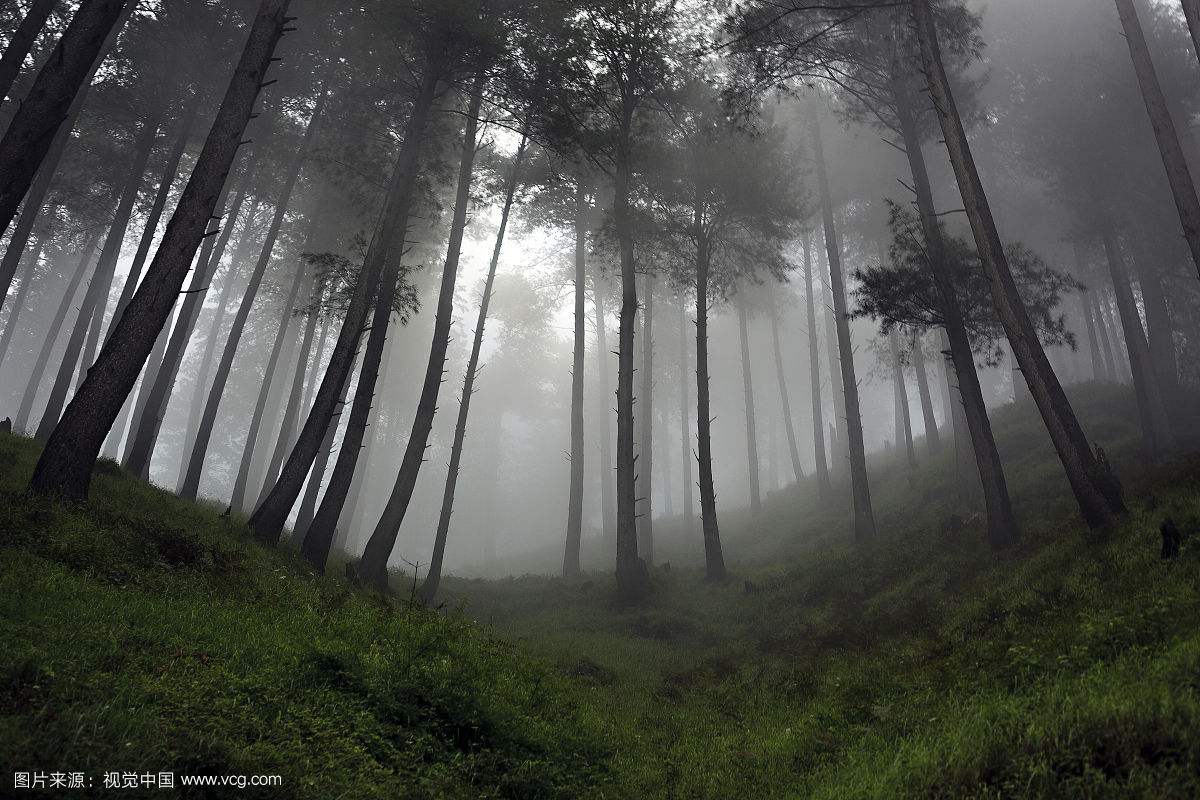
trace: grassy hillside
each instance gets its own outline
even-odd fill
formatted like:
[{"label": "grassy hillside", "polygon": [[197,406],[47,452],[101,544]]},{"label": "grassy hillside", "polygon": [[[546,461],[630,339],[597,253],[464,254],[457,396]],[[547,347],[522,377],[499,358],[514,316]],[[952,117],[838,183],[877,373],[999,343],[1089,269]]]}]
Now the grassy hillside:
[{"label": "grassy hillside", "polygon": [[1187,531],[1200,531],[1200,460],[1152,470],[1134,461],[1128,398],[1092,387],[1076,396],[1091,431],[1116,460],[1132,507],[1127,521],[1106,537],[1084,536],[1036,420],[1005,409],[996,421],[1023,527],[1022,544],[999,558],[986,549],[978,521],[954,530],[940,524],[956,503],[948,461],[933,461],[914,476],[879,462],[872,477],[882,537],[864,553],[848,546],[845,510],[814,512],[806,485],[773,495],[757,520],[733,511],[721,519],[735,581],[709,586],[692,566],[698,542],[671,524],[659,525],[660,546],[674,566],[655,572],[655,596],[644,608],[616,608],[605,574],[572,586],[544,576],[495,581],[448,580],[443,613],[423,612],[307,574],[285,554],[252,544],[240,524],[103,468],[89,505],[72,508],[26,499],[21,492],[36,451],[24,440],[0,437],[0,747],[6,770],[84,770],[95,778],[114,770],[283,775],[284,783],[260,796],[305,798],[434,797],[593,798],[1200,797],[1200,534],[1192,533],[1178,561],[1160,561],[1158,523],[1169,514]]}]

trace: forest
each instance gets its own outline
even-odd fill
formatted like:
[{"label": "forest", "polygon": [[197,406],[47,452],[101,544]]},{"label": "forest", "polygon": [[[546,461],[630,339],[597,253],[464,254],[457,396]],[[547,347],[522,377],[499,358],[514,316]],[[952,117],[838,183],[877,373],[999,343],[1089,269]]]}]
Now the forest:
[{"label": "forest", "polygon": [[1200,796],[1200,168],[1200,0],[0,0],[0,642],[0,795],[346,798],[1192,798]]}]

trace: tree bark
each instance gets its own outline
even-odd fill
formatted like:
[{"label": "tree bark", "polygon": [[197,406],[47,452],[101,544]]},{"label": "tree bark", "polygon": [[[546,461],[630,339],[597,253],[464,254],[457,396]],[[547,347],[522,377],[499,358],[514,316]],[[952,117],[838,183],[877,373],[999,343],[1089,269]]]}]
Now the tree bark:
[{"label": "tree bark", "polygon": [[10,39],[3,55],[0,59],[0,101],[9,98],[9,94],[25,60],[56,4],[58,0],[33,0],[29,10],[25,15]]},{"label": "tree bark", "polygon": [[[50,225],[41,233],[26,262],[26,267],[8,317],[6,321],[4,331],[0,339],[0,366],[4,362],[16,330],[18,319],[21,311],[24,307],[26,297],[35,279],[37,267],[46,245],[51,238]],[[55,218],[56,212],[52,209],[48,215],[51,219]]]},{"label": "tree bark", "polygon": [[86,496],[93,467],[98,452],[125,400],[135,384],[141,368],[176,301],[190,265],[204,235],[245,130],[278,41],[288,20],[286,12],[290,0],[262,0],[243,52],[194,169],[147,274],[91,370],[48,441],[32,477],[31,488],[38,493],[60,493],[75,499]]},{"label": "tree bark", "polygon": [[1141,257],[1135,260],[1137,278],[1145,311],[1146,333],[1152,363],[1155,369],[1164,402],[1170,410],[1178,399],[1179,383],[1179,374],[1175,348],[1173,327],[1160,276],[1153,267]]},{"label": "tree bark", "polygon": [[[1093,315],[1092,300],[1089,289],[1085,286],[1080,290],[1080,304],[1087,332],[1091,362],[1092,378],[1097,381],[1114,379],[1111,370],[1111,365],[1104,362],[1097,335],[1096,322]],[[1085,273],[1085,262],[1080,244],[1077,240],[1073,245],[1073,250],[1077,277],[1081,279]]]},{"label": "tree bark", "polygon": [[[1200,275],[1200,201],[1149,51],[1133,0],[1114,0],[1142,95],[1181,222],[1184,237],[1190,249],[1194,266]],[[1189,28],[1193,21],[1189,18]]]},{"label": "tree bark", "polygon": [[689,374],[689,360],[686,309],[686,298],[681,290],[679,308],[679,331],[681,347],[680,358],[680,410],[681,464],[683,533],[689,542],[693,533],[694,517],[693,482],[692,465],[694,457],[691,445],[691,438],[689,385],[694,376]]},{"label": "tree bark", "polygon": [[845,473],[849,462],[849,458],[844,430],[846,414],[835,320],[830,285],[827,259],[822,248],[817,248],[820,279],[822,291],[823,321],[832,400],[833,417],[829,424],[830,434],[828,438],[828,446],[830,453],[830,471],[832,475],[837,476]]},{"label": "tree bark", "polygon": [[78,287],[85,275],[99,243],[100,233],[96,231],[82,250],[80,259],[43,341],[29,378],[13,424],[14,431],[29,433],[28,425],[40,386],[55,345],[67,316],[73,306]]},{"label": "tree bark", "polygon": [[847,303],[841,265],[841,254],[834,223],[833,208],[818,119],[814,115],[810,123],[822,204],[826,246],[830,268],[830,273],[846,415],[845,424],[852,488],[854,538],[857,542],[863,543],[875,537],[876,529],[867,472],[858,391],[848,319]]},{"label": "tree bark", "polygon": [[366,545],[358,566],[360,579],[381,589],[388,587],[387,565],[400,527],[406,514],[427,449],[444,372],[452,322],[454,293],[470,197],[470,191],[475,162],[478,121],[485,81],[482,68],[475,77],[469,103],[461,150],[454,210],[440,288],[429,360],[412,429],[397,478],[379,521]]},{"label": "tree bark", "polygon": [[761,511],[760,463],[759,464],[753,384],[749,345],[747,315],[744,303],[740,298],[736,301],[738,320],[741,369],[743,388],[748,467],[749,492],[751,513],[757,516]]},{"label": "tree bark", "polygon": [[615,472],[613,460],[613,437],[611,425],[612,410],[607,357],[611,355],[607,343],[605,293],[607,283],[597,268],[593,277],[593,297],[596,317],[597,383],[599,390],[598,418],[600,422],[600,463],[601,494],[600,501],[605,549],[609,552],[615,552],[616,542],[616,524],[614,516],[615,485],[614,480]]},{"label": "tree bark", "polygon": [[795,482],[799,482],[804,477],[790,407],[790,401],[781,351],[777,310],[775,305],[772,301],[770,312],[771,316],[771,324],[772,340],[777,382],[780,392],[781,410]]},{"label": "tree bark", "polygon": [[707,580],[717,582],[727,578],[716,513],[715,489],[712,465],[710,396],[707,334],[710,254],[707,236],[703,229],[704,221],[701,208],[697,205],[695,212],[695,224],[697,231],[696,276],[697,297],[696,304],[696,376],[697,404],[697,442],[701,512]]},{"label": "tree bark", "polygon": [[[584,379],[586,343],[586,246],[588,205],[587,200],[588,187],[580,176],[576,189],[575,243],[574,332],[572,371],[570,478],[563,572],[564,578],[573,579],[581,575],[580,552],[582,532],[585,455],[584,419]],[[502,226],[507,218],[502,215]],[[509,201],[506,195],[506,210]]]},{"label": "tree bark", "polygon": [[1119,484],[1107,463],[1092,452],[1090,445],[1058,380],[1050,366],[1011,273],[950,87],[943,67],[929,0],[912,0],[923,65],[934,105],[984,269],[990,280],[994,306],[1062,462],[1083,516],[1090,527],[1110,525],[1125,509]]},{"label": "tree bark", "polygon": [[900,356],[899,339],[898,331],[893,327],[891,338],[891,350],[897,409],[900,412],[896,420],[897,437],[902,436],[909,467],[915,470],[917,462],[913,440],[909,402],[903,367]]},{"label": "tree bark", "polygon": [[[319,388],[295,444],[284,463],[278,479],[267,493],[250,519],[250,524],[257,537],[268,543],[278,542],[286,521],[317,455],[326,431],[332,422],[342,388],[346,384],[367,316],[382,275],[383,260],[379,258],[370,271],[365,270],[353,294]],[[405,136],[395,164],[381,218],[385,220],[397,218],[399,205],[410,203],[416,182],[418,163],[427,125],[440,80],[438,72],[431,66],[427,71],[407,122]]]},{"label": "tree bark", "polygon": [[647,567],[653,565],[653,359],[653,295],[655,280],[653,274],[648,274],[644,281],[645,297],[642,324],[642,376],[640,396],[635,399],[640,408],[640,441],[638,445],[638,469],[635,474],[642,507],[639,517],[639,552]]},{"label": "tree bark", "polygon": [[822,500],[827,500],[831,492],[831,482],[826,451],[825,430],[820,374],[820,360],[815,305],[815,291],[813,276],[810,238],[806,233],[803,237],[804,251],[804,271],[810,371],[810,382],[813,428],[815,466],[817,478],[818,497]]},{"label": "tree bark", "polygon": [[[23,100],[0,141],[0,174],[6,177],[0,187],[0,236],[7,230],[38,169],[52,146],[56,133],[68,118],[73,100],[93,72],[93,66],[99,58],[110,33],[124,16],[130,0],[83,0],[48,60],[39,72],[28,94]],[[0,287],[7,292],[10,275]]]},{"label": "tree bark", "polygon": [[1189,30],[1193,44],[1194,51],[1194,55],[1200,58],[1200,0],[1181,0],[1182,7]]},{"label": "tree bark", "polygon": [[[320,443],[320,450],[314,461],[297,515],[297,520],[292,539],[293,544],[301,550],[314,517],[318,498],[332,451],[341,414],[349,390],[351,375],[347,374],[345,382],[338,390],[335,412]],[[353,352],[352,369],[359,355]]]},{"label": "tree bark", "polygon": [[916,376],[925,432],[926,443],[930,457],[937,456],[941,451],[940,434],[932,402],[925,357],[924,345],[919,331],[914,329],[912,347],[914,369]]}]

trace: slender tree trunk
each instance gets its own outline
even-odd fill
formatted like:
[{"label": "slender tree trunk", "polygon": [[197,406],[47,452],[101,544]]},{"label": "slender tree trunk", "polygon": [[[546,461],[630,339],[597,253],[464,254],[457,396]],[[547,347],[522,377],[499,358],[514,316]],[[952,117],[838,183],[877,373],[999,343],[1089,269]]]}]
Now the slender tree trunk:
[{"label": "slender tree trunk", "polygon": [[1147,457],[1157,463],[1172,446],[1173,436],[1159,380],[1144,332],[1120,247],[1112,233],[1105,232],[1102,239],[1117,302],[1124,338],[1128,349],[1142,432],[1142,437]]},{"label": "slender tree trunk", "polygon": [[852,486],[853,514],[853,528],[856,541],[862,543],[874,537],[876,532],[867,472],[858,391],[848,319],[847,301],[842,273],[840,247],[834,225],[833,209],[818,120],[814,115],[811,122],[814,152],[822,201],[825,235],[830,271],[846,415],[845,426]]},{"label": "slender tree trunk", "polygon": [[[1184,237],[1190,249],[1194,266],[1200,275],[1200,201],[1148,48],[1133,0],[1115,0],[1116,6],[1139,85],[1179,215]],[[1189,28],[1194,20],[1188,18]]]},{"label": "slender tree trunk", "polygon": [[[372,475],[380,466],[374,454],[377,445],[388,446],[387,435],[395,426],[394,419],[389,419],[382,430],[379,426],[383,409],[376,405],[371,410],[362,453],[358,460],[346,504],[350,511],[342,514],[333,543],[333,549],[341,549],[348,554],[358,555],[365,541],[367,508],[362,501],[364,488],[368,475]],[[376,385],[387,393],[389,370],[394,368],[396,345],[392,338],[382,358]],[[387,448],[391,452],[398,450],[398,445]]]},{"label": "slender tree trunk", "polygon": [[773,352],[775,362],[777,383],[780,390],[781,410],[795,481],[799,481],[804,477],[791,413],[789,395],[781,352],[777,307],[772,303],[770,311]]},{"label": "slender tree trunk", "polygon": [[813,278],[810,237],[807,233],[803,236],[804,252],[804,272],[810,370],[810,382],[813,428],[815,466],[817,479],[818,496],[822,500],[827,500],[831,492],[831,483],[826,451],[825,430],[820,374],[820,363],[818,337],[815,307],[815,290]]},{"label": "slender tree trunk", "polygon": [[655,281],[653,274],[648,274],[644,282],[645,296],[642,325],[642,380],[640,396],[636,398],[640,409],[640,441],[638,449],[638,461],[637,482],[641,503],[639,549],[644,562],[648,567],[653,565],[653,352],[653,296]]},{"label": "slender tree trunk", "polygon": [[[191,452],[180,495],[191,500],[196,498],[212,432],[223,395],[243,333],[291,201],[294,189],[310,150],[325,103],[325,92],[322,87],[313,112],[307,124],[303,140],[295,156],[275,209],[264,243],[232,324],[197,431],[196,438],[191,444]],[[264,378],[269,384],[279,353],[272,352],[273,359]],[[256,420],[251,419],[251,426],[256,439],[257,435]],[[246,444],[249,450],[254,443],[248,440]]]},{"label": "slender tree trunk", "polygon": [[896,420],[897,437],[902,436],[909,467],[915,470],[917,462],[913,440],[909,402],[902,362],[901,362],[898,331],[893,327],[891,338],[891,352],[893,363],[893,373],[897,406],[899,414]]},{"label": "slender tree trunk", "polygon": [[481,69],[474,80],[461,148],[456,197],[445,263],[442,276],[429,359],[412,430],[398,475],[381,517],[365,547],[359,563],[359,578],[384,590],[388,585],[387,563],[394,547],[396,537],[407,511],[425,455],[437,405],[445,365],[453,312],[453,299],[470,196],[470,190],[475,163],[478,120],[484,88],[484,74]]},{"label": "slender tree trunk", "polygon": [[[6,231],[50,148],[57,132],[69,115],[72,102],[89,77],[109,35],[123,18],[130,0],[83,0],[48,60],[40,70],[28,94],[23,100],[0,141],[0,174],[6,177],[0,185],[0,236]],[[6,294],[11,274],[0,286]]]},{"label": "slender tree trunk", "polygon": [[994,306],[1060,457],[1085,520],[1092,527],[1106,526],[1125,510],[1119,483],[1105,460],[1094,453],[1057,378],[1053,373],[1013,278],[991,212],[944,70],[929,0],[911,0],[924,66],[932,98],[984,269],[990,280]]},{"label": "slender tree trunk", "polygon": [[743,387],[747,449],[750,504],[752,515],[758,515],[761,511],[760,466],[759,462],[752,371],[750,356],[747,315],[744,303],[740,298],[736,301],[738,319],[741,368]]},{"label": "slender tree trunk", "polygon": [[1152,363],[1155,369],[1163,399],[1168,408],[1174,407],[1179,392],[1178,365],[1176,358],[1173,328],[1160,277],[1152,266],[1139,259],[1136,271],[1146,317],[1146,333]]},{"label": "slender tree trunk", "polygon": [[[1109,344],[1114,360],[1114,373],[1118,378],[1118,382],[1126,383],[1132,380],[1132,372],[1127,350],[1124,345],[1123,337],[1119,335],[1120,329],[1108,297],[1108,291],[1098,293],[1096,300],[1097,310],[1103,323],[1103,329],[1107,332]],[[1111,293],[1115,296],[1115,290]]]},{"label": "slender tree trunk", "polygon": [[[1092,378],[1097,381],[1114,379],[1111,370],[1106,371],[1106,367],[1099,344],[1092,306],[1092,300],[1090,290],[1085,286],[1080,293],[1080,304],[1087,332],[1091,360]],[[1076,274],[1080,279],[1085,273],[1085,263],[1083,253],[1078,240],[1072,244],[1076,269]]]},{"label": "slender tree trunk", "polygon": [[689,542],[693,533],[694,513],[692,463],[694,459],[691,443],[691,438],[689,385],[695,374],[689,375],[689,360],[686,310],[686,298],[681,290],[679,308],[679,330],[681,347],[680,358],[680,410],[681,464],[683,533]]},{"label": "slender tree trunk", "polygon": [[56,4],[58,0],[33,0],[28,11],[14,32],[0,60],[0,102],[8,97],[13,85],[21,70],[23,64]]},{"label": "slender tree trunk", "polygon": [[[313,398],[323,372],[320,368],[327,342],[330,324],[327,319],[322,325],[314,352],[311,373],[304,389],[304,395],[301,410],[307,412],[313,407]],[[289,449],[297,444],[293,442],[289,445]],[[268,482],[268,487],[273,482]]]},{"label": "slender tree trunk", "polygon": [[1181,0],[1182,7],[1191,36],[1195,55],[1200,58],[1200,0]]},{"label": "slender tree trunk", "polygon": [[262,0],[240,59],[196,165],[147,274],[91,370],[48,441],[32,477],[31,488],[38,493],[59,493],[81,499],[87,494],[92,468],[101,446],[153,346],[154,339],[166,323],[215,208],[273,56],[274,47],[286,28],[288,0]]},{"label": "slender tree trunk", "polygon": [[[46,225],[46,230],[39,235],[37,242],[30,253],[20,285],[14,299],[3,333],[0,337],[0,366],[4,362],[17,327],[17,322],[29,291],[36,277],[36,270],[46,245],[51,239],[50,225]],[[56,216],[56,212],[53,208],[47,216],[53,220]]]},{"label": "slender tree trunk", "polygon": [[78,287],[86,274],[99,242],[100,232],[95,232],[81,252],[80,259],[43,341],[29,378],[13,424],[14,431],[29,432],[29,422],[40,386],[55,345],[67,316],[73,306]]},{"label": "slender tree trunk", "polygon": [[[379,258],[365,270],[353,294],[322,380],[304,424],[277,480],[267,493],[250,519],[250,524],[258,538],[269,543],[278,542],[286,520],[319,451],[326,432],[332,422],[342,388],[346,384],[367,316],[382,275],[383,259]],[[416,183],[420,152],[425,138],[425,131],[440,82],[438,73],[431,67],[424,78],[406,126],[406,133],[399,151],[380,220],[398,219],[400,206],[410,204]]]},{"label": "slender tree trunk", "polygon": [[[340,417],[345,404],[350,385],[351,375],[347,375],[345,383],[339,388],[334,415],[330,421],[320,445],[320,449],[312,467],[299,509],[292,539],[293,544],[301,550],[314,517],[320,491],[331,454],[333,449]],[[353,356],[357,362],[357,352]]]},{"label": "slender tree trunk", "polygon": [[587,196],[588,187],[580,176],[576,189],[574,317],[574,334],[572,372],[570,481],[563,572],[564,578],[573,579],[581,575],[580,550],[582,531],[585,456],[584,417],[584,363],[586,347],[586,246],[588,205]]},{"label": "slender tree trunk", "polygon": [[832,399],[833,418],[829,424],[830,434],[828,441],[831,464],[830,471],[835,477],[845,473],[849,460],[844,431],[846,415],[837,336],[834,315],[834,306],[831,294],[827,259],[822,248],[817,248],[822,294],[823,319],[828,367]]},{"label": "slender tree trunk", "polygon": [[615,552],[616,542],[616,524],[614,516],[615,485],[614,480],[615,474],[612,451],[613,439],[611,424],[612,410],[609,377],[608,358],[611,354],[607,343],[605,293],[607,282],[597,270],[593,277],[593,296],[596,316],[597,358],[597,384],[599,391],[598,418],[600,422],[600,451],[601,504],[603,532],[606,552]]},{"label": "slender tree trunk", "polygon": [[939,455],[941,451],[941,444],[938,426],[932,402],[925,356],[924,346],[920,332],[914,328],[912,347],[914,369],[916,376],[925,432],[926,443],[931,457]]},{"label": "slender tree trunk", "polygon": [[696,275],[697,298],[696,303],[696,378],[697,400],[697,441],[701,510],[707,581],[725,581],[727,573],[719,534],[712,463],[710,390],[707,335],[710,255],[707,237],[703,230],[704,218],[698,205],[695,214],[695,226],[697,230]]}]

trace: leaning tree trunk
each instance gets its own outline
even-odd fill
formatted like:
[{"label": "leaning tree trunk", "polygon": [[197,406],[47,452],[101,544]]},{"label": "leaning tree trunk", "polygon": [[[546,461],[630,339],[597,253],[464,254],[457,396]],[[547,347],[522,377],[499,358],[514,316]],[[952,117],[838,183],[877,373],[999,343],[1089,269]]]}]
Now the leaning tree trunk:
[{"label": "leaning tree trunk", "polygon": [[[16,330],[20,312],[25,306],[25,299],[34,280],[39,262],[44,251],[52,236],[51,229],[51,224],[45,224],[45,229],[39,234],[37,242],[30,252],[23,275],[2,335],[0,335],[0,366],[4,362]],[[51,220],[56,220],[57,205],[51,208],[47,216]]]},{"label": "leaning tree trunk", "polygon": [[845,427],[852,487],[853,528],[856,541],[862,543],[874,537],[876,530],[868,479],[857,383],[848,318],[848,309],[841,264],[841,252],[834,224],[833,205],[828,181],[818,118],[814,115],[810,121],[822,206],[826,245],[829,263],[843,392],[846,413]]},{"label": "leaning tree trunk", "polygon": [[[287,212],[295,186],[312,146],[318,124],[323,112],[326,94],[322,88],[278,200],[265,240],[235,316],[208,396],[195,439],[191,444],[191,452],[181,488],[180,495],[188,499],[196,498],[211,436],[224,392],[242,336]],[[269,383],[272,377],[273,363],[263,380]],[[250,422],[257,436],[256,419]],[[276,364],[279,354],[273,353]]]},{"label": "leaning tree trunk", "polygon": [[1127,378],[1131,380],[1131,370],[1126,349],[1122,346],[1123,340],[1118,334],[1119,327],[1114,317],[1106,291],[1099,291],[1095,297],[1095,303],[1102,336],[1102,342],[1106,349],[1106,359],[1111,356],[1113,365],[1113,373],[1117,382],[1126,384]]},{"label": "leaning tree trunk", "polygon": [[55,6],[58,0],[33,0],[32,4],[11,37],[2,57],[0,57],[0,101],[8,98],[13,84],[20,73],[22,65]]},{"label": "leaning tree trunk", "polygon": [[926,442],[930,457],[937,456],[941,451],[941,444],[938,426],[933,407],[926,364],[924,346],[920,332],[914,328],[913,333],[912,347],[914,370],[916,376],[925,432]]},{"label": "leaning tree trunk", "polygon": [[1140,318],[1120,246],[1110,232],[1106,232],[1102,239],[1116,298],[1123,333],[1129,355],[1142,432],[1143,443],[1147,457],[1154,462],[1159,462],[1173,443],[1173,436],[1160,384]]},{"label": "leaning tree trunk", "polygon": [[[1104,361],[1098,340],[1095,320],[1093,314],[1091,294],[1085,285],[1080,291],[1080,299],[1081,311],[1084,318],[1088,339],[1093,380],[1113,380],[1113,376]],[[1073,245],[1076,273],[1076,277],[1082,280],[1085,270],[1085,262],[1080,244],[1077,240]]]},{"label": "leaning tree trunk", "polygon": [[983,267],[990,281],[993,304],[1062,462],[1083,516],[1090,527],[1110,525],[1125,509],[1120,486],[1105,459],[1094,453],[1064,392],[1047,359],[1027,310],[1017,290],[970,148],[944,69],[929,0],[911,0],[920,45],[922,61],[934,106],[971,226]]},{"label": "leaning tree trunk", "polygon": [[576,189],[575,245],[574,330],[572,372],[570,478],[563,575],[570,580],[580,575],[580,548],[582,532],[585,454],[584,445],[584,362],[586,347],[586,314],[585,305],[586,281],[587,187],[580,176]]},{"label": "leaning tree trunk", "polygon": [[[464,378],[462,395],[452,444],[451,455],[431,561],[419,597],[422,603],[429,605],[434,601],[440,582],[457,481],[459,474],[470,405],[474,392],[474,382],[479,370],[479,361],[488,309],[502,245],[518,182],[527,140],[523,137],[519,145],[507,186],[494,248],[483,290],[470,354]],[[576,297],[582,298],[584,267],[582,261],[577,261],[576,275],[579,282]],[[582,301],[577,299],[576,310],[582,312]],[[578,575],[578,547],[574,558]],[[582,403],[582,387],[577,397]],[[583,354],[577,350],[580,360]],[[582,459],[582,444],[579,453]]]},{"label": "leaning tree trunk", "polygon": [[1194,55],[1200,57],[1200,0],[1181,0],[1183,10],[1190,33],[1194,49]]},{"label": "leaning tree trunk", "polygon": [[710,256],[707,237],[702,229],[703,221],[701,208],[696,207],[695,224],[697,231],[696,276],[696,379],[697,401],[697,440],[700,500],[707,581],[724,581],[727,575],[718,528],[711,448],[711,416],[707,334]]},{"label": "leaning tree trunk", "polygon": [[806,290],[806,307],[808,334],[811,400],[812,410],[815,466],[817,478],[818,497],[822,500],[827,500],[831,492],[831,483],[825,441],[825,423],[823,417],[823,405],[820,375],[820,362],[815,305],[815,299],[810,240],[806,233],[803,237],[804,251],[804,275]]},{"label": "leaning tree trunk", "polygon": [[901,359],[898,331],[893,327],[890,339],[895,397],[898,414],[896,421],[897,437],[903,436],[906,455],[910,468],[915,469],[917,464],[911,425],[911,419],[907,389]]},{"label": "leaning tree trunk", "polygon": [[1152,363],[1156,372],[1164,402],[1169,409],[1177,404],[1179,387],[1179,373],[1175,350],[1174,332],[1161,278],[1154,268],[1143,259],[1138,259],[1136,272],[1145,314],[1146,334]]},{"label": "leaning tree trunk", "polygon": [[642,380],[640,396],[636,398],[641,412],[640,440],[638,460],[637,484],[642,503],[639,530],[639,550],[646,565],[653,565],[653,342],[653,304],[654,278],[651,273],[644,279],[645,297],[642,330]]},{"label": "leaning tree trunk", "polygon": [[843,474],[849,461],[844,428],[846,415],[844,397],[832,296],[830,292],[830,281],[826,279],[828,272],[827,258],[822,255],[825,251],[818,247],[818,261],[820,268],[819,279],[822,289],[823,322],[825,335],[827,366],[830,378],[832,400],[833,418],[829,424],[828,446],[830,451],[831,473],[836,476]]},{"label": "leaning tree trunk", "polygon": [[685,293],[681,290],[679,308],[679,331],[681,347],[680,358],[680,411],[681,463],[683,532],[688,542],[693,532],[694,510],[692,468],[694,457],[691,445],[691,438],[689,385],[694,376],[689,374],[689,360]]},{"label": "leaning tree trunk", "polygon": [[607,357],[611,355],[607,343],[605,295],[606,283],[598,269],[593,276],[593,296],[596,320],[597,384],[599,391],[597,416],[600,421],[600,472],[601,494],[600,501],[604,542],[609,552],[615,552],[616,540],[616,525],[614,514],[615,486],[614,482],[613,439],[611,424],[612,411]]},{"label": "leaning tree trunk", "polygon": [[262,0],[237,67],[194,169],[147,274],[91,370],[48,441],[32,476],[31,489],[40,493],[59,493],[79,499],[87,494],[92,468],[103,441],[134,384],[160,330],[166,323],[215,208],[273,57],[274,48],[290,19],[285,15],[290,0]]},{"label": "leaning tree trunk", "polygon": [[790,408],[790,401],[781,351],[776,305],[772,302],[770,311],[773,352],[776,370],[776,379],[780,391],[781,409],[793,470],[794,478],[798,482],[804,477]]},{"label": "leaning tree trunk", "polygon": [[[301,549],[317,509],[317,501],[334,444],[342,410],[345,405],[352,375],[348,373],[345,383],[339,388],[334,415],[330,421],[320,445],[320,450],[314,461],[297,515],[297,519],[292,538],[292,543]],[[356,362],[358,354],[354,353],[354,358]]]},{"label": "leaning tree trunk", "polygon": [[414,491],[431,432],[444,370],[452,323],[454,294],[468,209],[475,162],[478,121],[485,81],[482,68],[474,80],[462,142],[455,203],[439,294],[430,354],[412,429],[397,478],[380,519],[366,545],[359,563],[359,578],[383,590],[388,586],[387,564]]},{"label": "leaning tree trunk", "polygon": [[[1194,266],[1200,275],[1200,201],[1153,63],[1135,7],[1133,0],[1115,0],[1116,6],[1139,85],[1178,212],[1185,239],[1190,249]],[[1189,18],[1189,26],[1194,22]]]},{"label": "leaning tree trunk", "polygon": [[757,443],[756,424],[752,372],[750,357],[747,316],[744,302],[740,299],[736,302],[739,332],[740,354],[744,401],[750,505],[752,514],[757,516],[761,511],[760,467]]},{"label": "leaning tree trunk", "polygon": [[[60,127],[68,117],[73,100],[86,84],[110,34],[131,4],[129,0],[82,0],[78,9],[49,58],[39,72],[28,94],[22,101],[0,141],[0,173],[5,179],[0,185],[0,236],[6,231],[50,148]],[[0,289],[6,294],[11,276],[0,284]]]},{"label": "leaning tree trunk", "polygon": [[54,348],[66,318],[73,306],[78,287],[86,273],[99,242],[100,232],[93,234],[81,252],[81,257],[43,341],[29,378],[13,424],[13,430],[27,434],[29,422],[40,385]]},{"label": "leaning tree trunk", "polygon": [[[262,500],[249,521],[257,537],[268,543],[278,542],[287,519],[318,453],[338,406],[338,398],[347,382],[367,317],[382,275],[382,259],[368,271],[364,271],[348,305],[339,334],[311,408],[294,445],[280,472],[279,477]],[[409,203],[416,184],[418,163],[427,124],[440,81],[437,72],[431,67],[423,80],[408,120],[404,139],[394,167],[381,217],[382,221],[396,219],[399,205]]]}]

